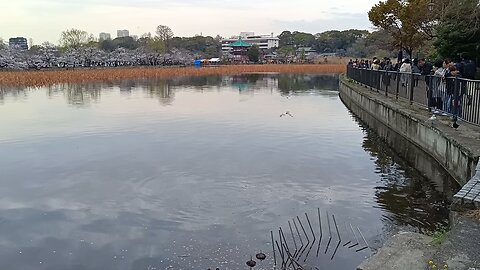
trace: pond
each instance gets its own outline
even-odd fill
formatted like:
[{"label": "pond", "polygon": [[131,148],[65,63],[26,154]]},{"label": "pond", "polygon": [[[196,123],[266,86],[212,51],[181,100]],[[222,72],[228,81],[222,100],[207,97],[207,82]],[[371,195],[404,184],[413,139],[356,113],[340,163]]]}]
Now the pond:
[{"label": "pond", "polygon": [[[279,242],[278,231],[281,226],[291,250],[294,246],[288,223],[295,218],[302,236],[298,215],[312,241],[306,214],[317,237],[311,253],[305,252],[299,261],[315,269],[353,269],[390,235],[400,230],[430,232],[448,223],[448,205],[456,186],[444,171],[438,171],[445,179],[430,179],[416,169],[348,110],[338,96],[338,75],[247,74],[235,76],[215,76],[164,80],[156,79],[71,85],[67,84],[35,89],[2,89],[0,94],[0,263],[3,269],[118,269],[122,270],[159,269],[248,269],[245,263],[258,252],[264,252],[268,259],[257,262],[255,269],[272,269],[274,262],[270,231]],[[318,210],[323,220],[323,239],[318,249],[320,229]],[[335,224],[344,242],[335,250],[337,234]],[[343,243],[356,238],[359,246],[351,248]],[[333,240],[328,245],[329,225]],[[277,264],[282,259],[276,250]]]}]

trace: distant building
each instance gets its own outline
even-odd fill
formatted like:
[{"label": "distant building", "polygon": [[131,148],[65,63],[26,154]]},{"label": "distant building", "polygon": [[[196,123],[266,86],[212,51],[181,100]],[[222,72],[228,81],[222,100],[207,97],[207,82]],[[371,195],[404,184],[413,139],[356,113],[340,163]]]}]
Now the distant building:
[{"label": "distant building", "polygon": [[26,38],[22,37],[17,37],[15,38],[10,38],[9,40],[9,44],[10,48],[19,48],[24,50],[28,50],[28,43]]},{"label": "distant building", "polygon": [[112,34],[103,32],[99,34],[99,39],[100,41],[104,40],[108,40],[111,39],[111,35]]},{"label": "distant building", "polygon": [[127,30],[117,30],[117,37],[128,37],[129,35],[129,31]]},{"label": "distant building", "polygon": [[253,32],[241,32],[239,36],[235,36],[228,39],[224,39],[221,41],[222,45],[222,51],[225,53],[232,53],[233,48],[229,45],[240,39],[252,45],[256,45],[262,50],[266,50],[279,47],[279,37],[274,37],[273,33],[270,35],[257,35]]},{"label": "distant building", "polygon": [[299,55],[308,56],[306,57],[317,54],[317,51],[311,47],[301,47],[296,50],[296,54]]},{"label": "distant building", "polygon": [[230,53],[232,54],[234,58],[232,59],[236,62],[247,62],[248,60],[247,52],[248,50],[252,45],[249,43],[242,40],[243,39],[239,39],[234,42],[228,45],[231,49]]}]

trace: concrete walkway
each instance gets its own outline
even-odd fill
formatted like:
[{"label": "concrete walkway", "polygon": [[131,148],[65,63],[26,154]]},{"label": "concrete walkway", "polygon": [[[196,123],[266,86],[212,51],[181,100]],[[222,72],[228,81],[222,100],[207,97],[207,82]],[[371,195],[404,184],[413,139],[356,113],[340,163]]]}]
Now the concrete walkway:
[{"label": "concrete walkway", "polygon": [[453,219],[453,229],[447,233],[446,239],[433,255],[432,261],[441,263],[445,263],[448,265],[448,269],[463,270],[480,270],[480,220],[478,220],[479,216],[475,218],[469,217],[464,213],[460,214],[457,213]]},{"label": "concrete walkway", "polygon": [[480,219],[480,212],[477,212],[477,218],[468,217],[465,213],[461,214],[455,214],[453,227],[451,231],[446,233],[445,237],[441,243],[431,237],[415,233],[401,233],[389,239],[381,249],[374,255],[360,265],[356,270],[414,270],[437,269],[470,270],[480,270]]},{"label": "concrete walkway", "polygon": [[435,252],[435,248],[432,242],[432,238],[427,236],[415,233],[401,233],[394,236],[386,242],[384,246],[374,255],[368,259],[357,268],[357,270],[416,270],[425,269],[425,267],[433,256]]},{"label": "concrete walkway", "polygon": [[[452,206],[453,209],[480,209],[480,163],[476,170],[476,175],[465,185],[462,188],[456,195],[455,193],[454,200]],[[479,143],[480,145],[480,140]]]}]

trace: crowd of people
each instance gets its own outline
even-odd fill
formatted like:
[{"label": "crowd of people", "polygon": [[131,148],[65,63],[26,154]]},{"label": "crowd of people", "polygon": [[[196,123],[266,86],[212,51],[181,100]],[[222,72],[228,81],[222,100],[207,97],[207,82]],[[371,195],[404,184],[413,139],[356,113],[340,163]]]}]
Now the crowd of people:
[{"label": "crowd of people", "polygon": [[[411,78],[408,74],[415,74],[415,81],[411,82],[413,85],[418,84],[418,80],[423,77],[427,85],[428,105],[435,112],[441,111],[461,116],[461,103],[468,88],[473,82],[469,81],[475,79],[476,73],[476,64],[468,55],[464,54],[457,62],[447,59],[440,60],[430,63],[424,58],[411,60],[406,58],[393,64],[390,58],[379,59],[375,57],[371,60],[365,60],[351,59],[348,63],[348,67],[384,71],[401,72],[400,80],[402,88],[409,85]],[[459,78],[463,80],[456,80]]]},{"label": "crowd of people", "polygon": [[359,59],[350,59],[347,66],[358,68],[388,71],[396,71],[426,75],[435,75],[439,73],[438,70],[445,73],[441,76],[456,76],[467,79],[475,80],[476,68],[475,62],[467,55],[465,53],[458,62],[454,62],[453,60],[448,58],[431,63],[427,62],[425,58],[411,60],[408,58],[398,61],[394,65],[390,58],[386,57],[380,59],[375,57],[371,60]]}]

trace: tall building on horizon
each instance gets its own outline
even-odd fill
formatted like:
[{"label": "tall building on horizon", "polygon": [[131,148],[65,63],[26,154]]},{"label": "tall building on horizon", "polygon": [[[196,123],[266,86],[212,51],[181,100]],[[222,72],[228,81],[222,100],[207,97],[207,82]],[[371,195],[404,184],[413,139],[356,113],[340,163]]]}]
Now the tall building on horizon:
[{"label": "tall building on horizon", "polygon": [[99,41],[111,39],[111,35],[110,33],[102,32],[99,35]]},{"label": "tall building on horizon", "polygon": [[10,38],[9,40],[9,44],[10,48],[19,48],[24,50],[28,50],[28,43],[26,38],[22,37],[16,37],[14,38]]},{"label": "tall building on horizon", "polygon": [[128,37],[129,35],[129,31],[127,30],[117,30],[117,37]]}]

